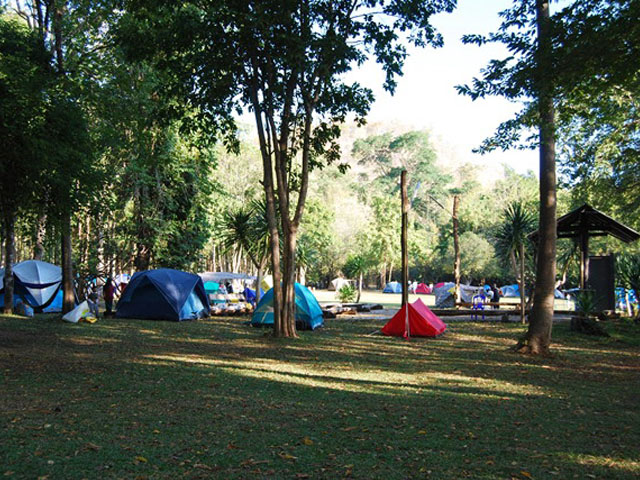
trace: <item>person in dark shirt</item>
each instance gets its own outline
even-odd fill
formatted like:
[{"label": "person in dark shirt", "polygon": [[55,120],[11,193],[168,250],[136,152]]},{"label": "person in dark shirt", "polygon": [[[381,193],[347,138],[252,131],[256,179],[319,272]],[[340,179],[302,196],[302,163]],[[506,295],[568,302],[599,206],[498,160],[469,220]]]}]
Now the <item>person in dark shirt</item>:
[{"label": "person in dark shirt", "polygon": [[112,315],[113,302],[115,293],[115,287],[111,277],[107,277],[106,282],[103,288],[103,295],[105,303],[105,315]]},{"label": "person in dark shirt", "polygon": [[[498,288],[496,284],[494,283],[491,289],[493,293],[492,303],[498,303],[501,297],[499,288]],[[498,304],[493,308],[498,309],[500,309],[499,308]]]}]

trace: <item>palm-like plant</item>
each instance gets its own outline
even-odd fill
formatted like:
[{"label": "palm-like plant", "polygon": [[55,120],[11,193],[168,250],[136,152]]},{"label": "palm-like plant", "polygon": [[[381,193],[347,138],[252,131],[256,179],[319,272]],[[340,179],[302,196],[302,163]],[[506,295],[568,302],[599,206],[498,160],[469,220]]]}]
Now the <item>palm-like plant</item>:
[{"label": "palm-like plant", "polygon": [[256,268],[257,274],[256,303],[260,301],[260,288],[264,271],[268,260],[269,244],[269,233],[266,218],[266,206],[264,201],[254,201],[248,206],[242,206],[234,210],[225,211],[223,218],[221,236],[222,244],[226,249],[246,253]]},{"label": "palm-like plant", "polygon": [[365,273],[369,270],[370,264],[364,255],[360,254],[349,256],[345,264],[344,269],[346,273],[349,277],[359,277],[358,286],[358,292],[356,302],[360,302],[361,295],[362,291],[363,277]]},{"label": "palm-like plant", "polygon": [[527,235],[535,228],[535,217],[520,201],[516,201],[509,204],[504,211],[504,220],[500,227],[496,236],[498,250],[511,264],[519,286],[520,291],[521,307],[521,322],[525,324],[525,265],[526,245],[528,241]]}]

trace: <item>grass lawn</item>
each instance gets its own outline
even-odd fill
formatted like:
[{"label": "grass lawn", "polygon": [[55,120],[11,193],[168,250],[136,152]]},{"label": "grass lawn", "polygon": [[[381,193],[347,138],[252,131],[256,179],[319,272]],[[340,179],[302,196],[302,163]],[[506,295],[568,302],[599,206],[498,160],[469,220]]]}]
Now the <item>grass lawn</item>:
[{"label": "grass lawn", "polygon": [[573,335],[563,323],[554,329],[554,355],[549,358],[527,358],[507,351],[524,327],[516,324],[452,323],[448,332],[438,339],[400,339],[368,335],[382,324],[373,320],[329,320],[327,327],[313,333],[303,332],[297,341],[279,341],[265,335],[267,331],[244,326],[238,317],[179,323],[109,319],[93,324],[70,325],[51,318],[0,317],[1,429],[0,440],[3,478],[93,479],[258,478],[472,479],[635,479],[640,477],[640,327],[612,324],[613,337],[605,339]]}]

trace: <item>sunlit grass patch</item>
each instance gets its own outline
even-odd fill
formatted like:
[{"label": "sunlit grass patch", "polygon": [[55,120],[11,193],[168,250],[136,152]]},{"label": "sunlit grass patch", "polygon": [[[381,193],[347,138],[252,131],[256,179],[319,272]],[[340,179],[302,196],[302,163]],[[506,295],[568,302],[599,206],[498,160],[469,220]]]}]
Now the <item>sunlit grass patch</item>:
[{"label": "sunlit grass patch", "polygon": [[50,318],[27,321],[0,317],[0,376],[4,393],[0,397],[0,416],[5,426],[1,433],[3,472],[9,478],[186,478],[441,478],[518,479],[535,478],[637,478],[640,415],[637,408],[637,385],[640,350],[626,342],[577,337],[562,326],[555,331],[554,355],[545,358],[523,357],[506,349],[522,332],[521,325],[454,323],[447,334],[435,339],[397,339],[369,334],[381,325],[379,321],[332,320],[319,332],[301,332],[298,340],[271,339],[267,330],[248,328],[238,316],[183,323],[106,319],[94,325],[68,325]]}]

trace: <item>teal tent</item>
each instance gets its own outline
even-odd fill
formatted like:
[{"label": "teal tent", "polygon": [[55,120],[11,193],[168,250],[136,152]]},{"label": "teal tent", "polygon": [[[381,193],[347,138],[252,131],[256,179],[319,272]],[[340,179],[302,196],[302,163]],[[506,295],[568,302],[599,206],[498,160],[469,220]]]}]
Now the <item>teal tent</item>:
[{"label": "teal tent", "polygon": [[[322,309],[314,296],[308,288],[295,282],[296,316],[296,328],[303,330],[314,330],[323,325]],[[273,295],[274,297],[273,289],[270,289],[261,299],[257,307],[252,316],[251,326],[273,326]]]}]

